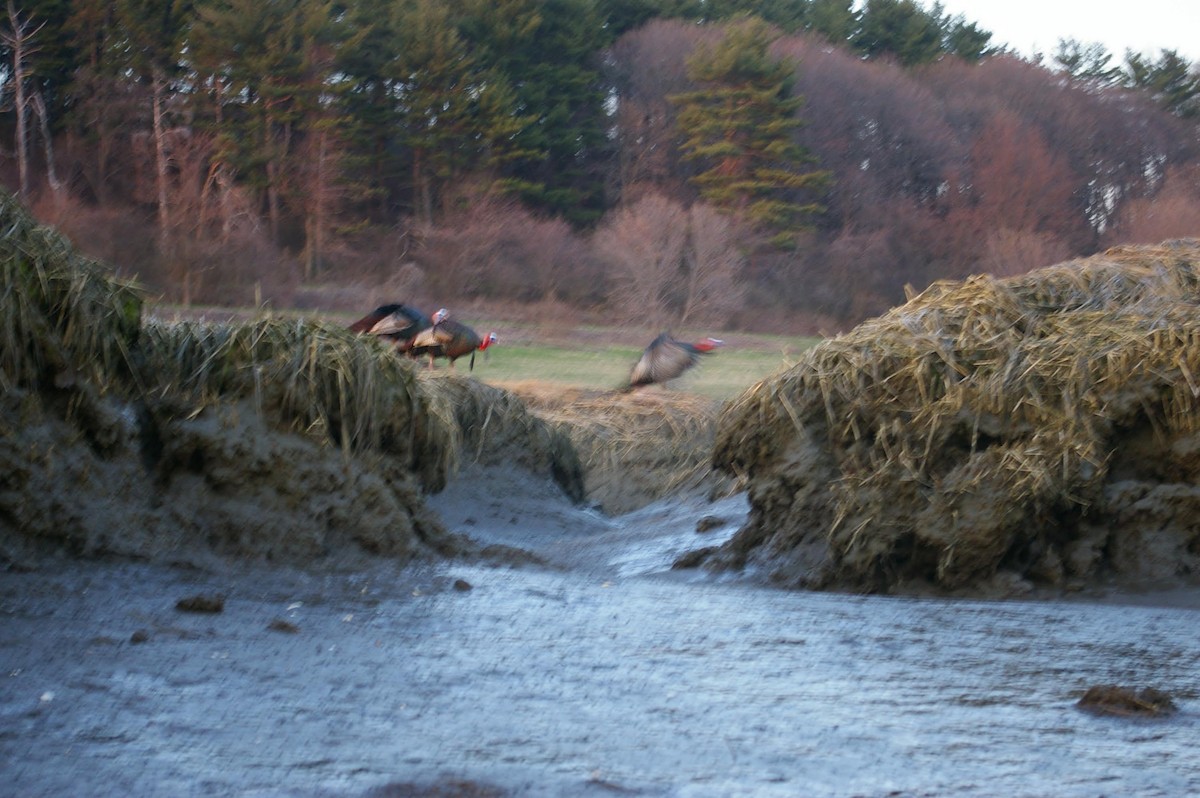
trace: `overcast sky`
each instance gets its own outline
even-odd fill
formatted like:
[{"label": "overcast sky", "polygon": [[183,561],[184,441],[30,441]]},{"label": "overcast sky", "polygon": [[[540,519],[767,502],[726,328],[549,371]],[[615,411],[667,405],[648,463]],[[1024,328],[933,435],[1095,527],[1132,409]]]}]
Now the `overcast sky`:
[{"label": "overcast sky", "polygon": [[[1101,42],[1121,62],[1127,48],[1157,56],[1161,49],[1173,49],[1189,61],[1200,62],[1200,0],[941,0],[944,11],[953,16],[961,14],[969,21],[992,33],[994,44],[1007,44],[1024,55],[1040,52],[1052,57],[1060,38],[1072,38],[1083,43]],[[934,0],[923,0],[922,5],[929,10]]]}]

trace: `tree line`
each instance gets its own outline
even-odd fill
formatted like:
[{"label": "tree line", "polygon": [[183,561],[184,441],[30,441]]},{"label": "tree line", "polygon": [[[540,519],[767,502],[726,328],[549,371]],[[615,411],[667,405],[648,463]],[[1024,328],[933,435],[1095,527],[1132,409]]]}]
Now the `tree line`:
[{"label": "tree line", "polygon": [[9,3],[0,23],[2,182],[78,242],[176,301],[338,303],[338,288],[362,282],[419,297],[558,305],[650,324],[698,324],[786,329],[839,328],[891,306],[910,288],[976,272],[1015,273],[1126,240],[1143,241],[1200,232],[1197,132],[1200,71],[1173,51],[1115,57],[1099,46],[1064,40],[1053,57],[1020,58],[970,21],[903,0],[597,0],[30,0]]}]

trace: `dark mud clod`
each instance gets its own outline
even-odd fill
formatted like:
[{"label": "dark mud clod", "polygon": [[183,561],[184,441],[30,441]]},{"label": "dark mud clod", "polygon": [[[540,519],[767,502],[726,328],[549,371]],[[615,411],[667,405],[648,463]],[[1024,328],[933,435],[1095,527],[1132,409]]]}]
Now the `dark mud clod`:
[{"label": "dark mud clod", "polygon": [[468,582],[460,578],[454,581],[453,586],[456,591],[465,592],[472,590],[473,586]]},{"label": "dark mud clod", "polygon": [[373,789],[367,792],[365,798],[503,798],[507,792],[495,786],[468,780],[451,779],[446,781],[432,784],[419,784],[403,782],[390,783]]},{"label": "dark mud clod", "polygon": [[1152,688],[1137,689],[1113,685],[1098,685],[1089,688],[1077,704],[1079,708],[1094,714],[1130,717],[1162,717],[1173,713],[1178,709],[1168,693]]},{"label": "dark mud clod", "polygon": [[713,546],[709,546],[687,552],[679,556],[672,564],[672,570],[685,570],[699,567],[707,561],[707,559],[717,551],[718,547]]},{"label": "dark mud clod", "polygon": [[148,631],[144,630],[137,630],[130,636],[130,644],[141,644],[149,641],[150,635]]},{"label": "dark mud clod", "polygon": [[696,533],[700,534],[709,532],[725,524],[726,520],[720,517],[711,515],[707,515],[697,521],[695,529]]},{"label": "dark mud clod", "polygon": [[271,621],[268,626],[269,630],[293,634],[299,633],[299,627],[293,623],[284,619],[277,618]]},{"label": "dark mud clod", "polygon": [[180,599],[176,604],[176,609],[185,612],[211,614],[221,613],[224,608],[225,597],[221,595],[207,595],[200,594]]}]

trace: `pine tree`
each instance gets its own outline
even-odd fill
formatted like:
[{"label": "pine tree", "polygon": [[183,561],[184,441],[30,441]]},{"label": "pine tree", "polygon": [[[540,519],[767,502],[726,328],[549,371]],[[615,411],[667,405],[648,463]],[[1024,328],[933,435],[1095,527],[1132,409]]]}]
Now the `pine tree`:
[{"label": "pine tree", "polygon": [[1102,43],[1097,42],[1086,44],[1070,38],[1059,40],[1054,62],[1073,79],[1095,89],[1102,89],[1122,82],[1123,76],[1121,68],[1112,64],[1113,56]]},{"label": "pine tree", "polygon": [[823,208],[812,200],[813,193],[827,186],[827,172],[804,170],[813,158],[794,140],[794,130],[802,123],[796,115],[804,100],[791,94],[793,75],[791,64],[773,59],[768,52],[773,33],[762,21],[751,18],[729,26],[723,39],[713,48],[702,48],[689,59],[689,76],[702,87],[670,98],[679,106],[677,125],[683,136],[684,158],[699,163],[701,170],[693,179],[703,198],[716,207],[738,213],[774,232],[776,244],[784,244]]},{"label": "pine tree", "polygon": [[943,35],[943,49],[948,53],[971,62],[976,62],[996,53],[997,49],[991,45],[992,34],[974,23],[970,23],[961,15],[953,17],[947,16],[941,19]]},{"label": "pine tree", "polygon": [[854,11],[854,0],[810,0],[806,28],[831,42],[840,46],[847,46],[859,23],[858,14]]},{"label": "pine tree", "polygon": [[906,66],[932,62],[944,53],[941,21],[911,0],[867,0],[861,14],[860,25],[852,40],[855,49],[869,57],[891,56]]},{"label": "pine tree", "polygon": [[532,205],[560,215],[579,225],[594,221],[605,209],[601,168],[612,153],[607,133],[611,122],[605,110],[606,89],[597,68],[596,53],[609,43],[595,0],[471,0],[472,26],[467,35],[512,88],[515,105],[528,120],[519,129],[514,143],[525,154],[512,160],[502,169],[507,186]]},{"label": "pine tree", "polygon": [[[314,197],[329,197],[329,184],[324,181],[317,192],[309,181],[314,173],[323,181],[338,180],[338,171],[328,160],[315,165],[313,153],[330,159],[330,142],[338,136],[336,100],[344,88],[334,68],[336,49],[348,34],[338,23],[338,12],[331,0],[204,0],[192,32],[190,53],[201,86],[208,91],[211,104],[208,117],[218,139],[214,159],[238,177],[239,182],[257,193],[265,207],[272,234],[279,240],[286,215],[302,217],[309,239],[303,242],[309,267],[314,270],[320,254],[311,250],[312,213],[327,219],[328,207],[314,203]],[[309,136],[320,139],[325,145],[304,146]]]},{"label": "pine tree", "polygon": [[1126,55],[1127,83],[1130,87],[1148,92],[1158,104],[1177,116],[1188,119],[1200,116],[1200,69],[1194,68],[1174,50],[1162,50],[1158,59],[1153,61],[1144,56],[1130,52]]},{"label": "pine tree", "polygon": [[[5,18],[4,26],[8,32],[13,32],[12,25],[14,14],[26,23],[28,31],[36,31],[34,46],[36,50],[29,76],[31,92],[41,97],[51,118],[57,121],[63,117],[67,106],[71,101],[68,90],[79,63],[79,56],[69,22],[75,4],[68,0],[37,0],[37,2],[10,2],[0,5],[0,13]],[[0,62],[6,65],[8,74],[0,80],[11,80],[12,54],[10,43],[0,39]]]},{"label": "pine tree", "polygon": [[170,124],[168,104],[176,88],[175,83],[181,71],[180,61],[186,32],[194,13],[193,3],[188,0],[118,0],[113,6],[120,37],[117,41],[118,60],[131,74],[151,86],[151,126],[155,153],[156,197],[160,252],[166,253],[170,249],[173,223],[169,200],[170,158],[167,137]]},{"label": "pine tree", "polygon": [[391,225],[397,214],[405,210],[405,193],[410,172],[408,159],[397,141],[402,117],[396,99],[403,81],[395,68],[397,33],[394,26],[398,20],[389,10],[394,4],[391,0],[357,0],[346,8],[347,27],[357,32],[338,50],[337,70],[346,77],[347,87],[341,98],[341,106],[348,123],[345,133],[357,167],[358,205],[371,221]]},{"label": "pine tree", "polygon": [[460,29],[462,20],[453,16],[448,4],[436,0],[408,0],[396,6],[399,15],[394,24],[397,59],[391,64],[398,98],[397,113],[403,144],[410,153],[414,204],[422,220],[433,220],[435,209],[445,213],[461,178],[472,173],[491,174],[519,152],[515,140],[526,119],[519,114],[511,85],[504,74],[476,56]]}]

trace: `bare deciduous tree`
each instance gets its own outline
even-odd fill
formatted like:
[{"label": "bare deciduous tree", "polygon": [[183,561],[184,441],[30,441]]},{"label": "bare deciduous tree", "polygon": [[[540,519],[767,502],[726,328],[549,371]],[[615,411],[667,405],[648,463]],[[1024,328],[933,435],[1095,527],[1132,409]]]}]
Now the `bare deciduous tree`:
[{"label": "bare deciduous tree", "polygon": [[609,52],[610,75],[618,86],[616,128],[619,145],[618,171],[614,178],[617,192],[628,202],[634,202],[644,193],[639,187],[652,186],[658,192],[685,200],[696,194],[687,181],[693,171],[691,166],[682,164],[676,146],[679,135],[675,122],[677,109],[667,98],[695,87],[687,74],[687,58],[701,42],[714,42],[721,37],[717,28],[697,26],[681,20],[659,19],[623,36]]},{"label": "bare deciduous tree", "polygon": [[745,260],[741,250],[737,226],[732,218],[705,204],[695,204],[688,213],[688,241],[684,256],[685,272],[683,283],[685,289],[679,314],[679,323],[702,322],[724,327],[734,313],[741,309],[745,292],[745,285],[740,279]]},{"label": "bare deciduous tree", "polygon": [[682,258],[687,241],[687,217],[685,209],[678,203],[656,194],[650,194],[630,205],[614,211],[607,222],[594,236],[594,245],[600,255],[609,265],[612,285],[610,303],[623,320],[651,327],[662,327],[672,321],[671,296],[681,277]]},{"label": "bare deciduous tree", "polygon": [[1111,243],[1154,244],[1168,239],[1184,237],[1200,237],[1200,173],[1194,169],[1189,172],[1168,174],[1161,189],[1153,196],[1130,201],[1122,210],[1113,229],[1106,238]]},{"label": "bare deciduous tree", "polygon": [[980,261],[978,271],[989,273],[996,277],[1010,277],[1066,260],[1071,254],[1067,244],[1050,233],[1001,227],[987,232],[983,256]]},{"label": "bare deciduous tree", "polygon": [[654,328],[688,324],[715,324],[723,327],[742,306],[745,293],[744,283],[738,281],[746,261],[741,251],[745,237],[734,219],[703,203],[688,209],[663,195],[651,193],[615,212],[592,240],[598,257],[608,264],[610,287],[609,304],[622,320]]},{"label": "bare deciduous tree", "polygon": [[1082,221],[1073,211],[1071,200],[1073,182],[1071,173],[1065,161],[1052,151],[1042,134],[1034,126],[1024,123],[1011,112],[997,112],[976,138],[972,151],[972,176],[970,193],[974,198],[978,213],[987,229],[1005,228],[1029,232],[1063,231]]},{"label": "bare deciduous tree", "polygon": [[29,59],[40,49],[31,42],[44,25],[34,26],[27,17],[23,20],[13,1],[9,0],[7,8],[9,28],[0,32],[0,38],[12,52],[11,74],[16,120],[15,139],[19,178],[19,193],[23,196],[28,196],[30,189],[29,164],[29,113],[32,101],[26,86],[30,73]]},{"label": "bare deciduous tree", "polygon": [[419,225],[418,230],[419,248],[417,259],[428,275],[430,288],[440,296],[449,298],[486,296],[497,299],[530,302],[559,299],[582,299],[595,293],[596,275],[578,237],[564,220],[537,217],[511,198],[497,197],[477,188],[463,191],[454,211],[437,225]]}]

